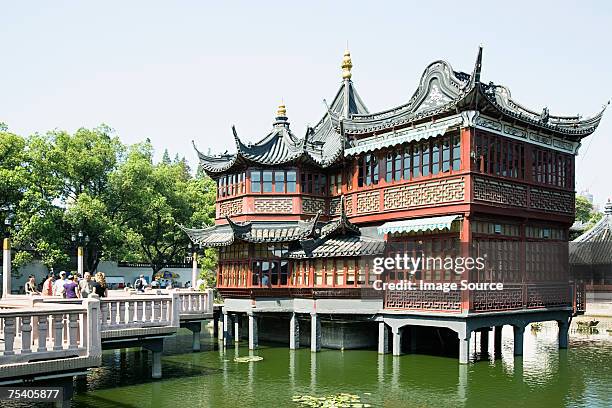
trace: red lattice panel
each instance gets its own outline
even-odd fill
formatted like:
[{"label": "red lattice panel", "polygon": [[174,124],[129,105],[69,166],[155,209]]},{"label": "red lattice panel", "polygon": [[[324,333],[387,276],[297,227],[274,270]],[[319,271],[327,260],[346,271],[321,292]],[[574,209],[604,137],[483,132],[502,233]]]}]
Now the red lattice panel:
[{"label": "red lattice panel", "polygon": [[568,282],[567,284],[549,285],[531,285],[527,286],[527,308],[540,308],[563,307],[572,306],[571,288]]},{"label": "red lattice panel", "polygon": [[432,290],[416,290],[412,291],[404,290],[398,290],[396,291],[386,291],[385,296],[384,309],[391,309],[412,310],[435,311],[449,311],[456,312],[461,311],[461,293],[459,290],[447,292]]},{"label": "red lattice panel", "polygon": [[500,291],[471,291],[472,303],[472,310],[476,312],[491,311],[498,311],[520,309],[523,307],[523,291],[522,286],[512,286],[504,285],[504,289]]},{"label": "red lattice panel", "polygon": [[465,186],[463,178],[453,179],[438,180],[419,184],[388,188],[384,190],[384,209],[398,209],[450,202],[461,201],[464,199]]}]

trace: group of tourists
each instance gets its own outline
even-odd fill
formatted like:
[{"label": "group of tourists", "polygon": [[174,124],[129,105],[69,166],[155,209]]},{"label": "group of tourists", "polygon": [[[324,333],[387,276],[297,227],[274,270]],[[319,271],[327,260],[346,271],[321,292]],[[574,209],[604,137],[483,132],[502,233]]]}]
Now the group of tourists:
[{"label": "group of tourists", "polygon": [[48,275],[41,288],[37,288],[35,277],[30,275],[25,285],[25,290],[26,294],[35,295],[40,295],[50,297],[60,297],[69,299],[86,298],[93,293],[99,297],[104,297],[108,296],[108,289],[104,272],[97,272],[93,277],[89,272],[85,272],[81,278],[77,273],[68,275],[65,271],[61,271],[57,278],[52,272]]}]

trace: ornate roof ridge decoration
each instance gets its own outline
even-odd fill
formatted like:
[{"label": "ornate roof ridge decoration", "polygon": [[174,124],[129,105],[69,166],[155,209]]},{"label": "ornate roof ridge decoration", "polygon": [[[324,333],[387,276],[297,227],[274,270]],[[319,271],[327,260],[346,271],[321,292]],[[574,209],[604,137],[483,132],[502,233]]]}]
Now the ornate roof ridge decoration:
[{"label": "ornate roof ridge decoration", "polygon": [[359,228],[355,224],[351,223],[346,214],[344,196],[341,196],[340,203],[340,213],[339,217],[324,224],[315,236],[310,236],[306,239],[300,240],[300,244],[305,253],[310,253],[319,246],[324,244],[329,239],[333,237],[344,236],[360,236],[361,233]]},{"label": "ornate roof ridge decoration", "polygon": [[608,200],[604,208],[604,215],[593,227],[576,238],[571,242],[578,243],[588,243],[599,242],[603,234],[607,233],[612,235],[612,202]]},{"label": "ornate roof ridge decoration", "polygon": [[251,233],[252,227],[252,222],[248,221],[249,222],[239,223],[232,221],[230,217],[226,215],[225,218],[227,222],[234,234],[236,236],[240,238],[246,235]]},{"label": "ornate roof ridge decoration", "polygon": [[304,231],[303,238],[311,237],[315,237],[317,233],[317,227],[323,211],[319,210],[314,217],[309,220],[303,221],[298,221],[298,227]]},{"label": "ornate roof ridge decoration", "polygon": [[544,107],[540,114],[524,106],[512,99],[510,91],[508,87],[490,82],[487,84],[480,84],[479,88],[479,94],[483,96],[485,100],[501,113],[515,120],[521,121],[530,125],[568,136],[577,136],[581,138],[585,137],[593,133],[597,128],[610,101],[604,104],[601,110],[591,117],[583,119],[581,115],[565,116],[550,114],[548,107]]},{"label": "ornate roof ridge decoration", "polygon": [[[449,62],[442,60],[438,60],[429,64],[423,72],[417,88],[408,102],[399,106],[378,112],[367,114],[353,115],[351,119],[356,124],[362,122],[366,123],[370,122],[391,121],[403,118],[407,115],[413,114],[415,120],[437,114],[439,110],[446,111],[455,106],[457,101],[472,91],[476,84],[471,80],[472,76],[466,73],[454,70]],[[479,78],[482,61],[482,48],[479,48],[479,54],[473,72],[477,72]],[[422,114],[428,111],[428,115]]]},{"label": "ornate roof ridge decoration", "polygon": [[224,230],[215,226],[210,226],[202,229],[188,228],[182,225],[177,224],[179,228],[185,232],[193,243],[202,247],[218,247],[231,245],[234,241],[234,233],[230,230]]},{"label": "ornate roof ridge decoration", "polygon": [[481,82],[482,58],[483,49],[480,45],[474,67],[471,75],[460,71],[454,71],[448,62],[441,60],[431,63],[423,73],[417,89],[409,101],[397,107],[365,115],[352,115],[345,124],[347,133],[352,134],[370,133],[397,127],[409,126],[416,122],[432,118],[443,113],[471,110],[482,110],[488,108],[515,121],[521,121],[529,126],[557,133],[563,136],[585,137],[595,131],[609,102],[603,106],[602,110],[589,119],[583,119],[580,115],[570,116],[559,116],[550,114],[547,107],[540,113],[528,109],[512,99],[508,88],[494,83],[485,84]]}]

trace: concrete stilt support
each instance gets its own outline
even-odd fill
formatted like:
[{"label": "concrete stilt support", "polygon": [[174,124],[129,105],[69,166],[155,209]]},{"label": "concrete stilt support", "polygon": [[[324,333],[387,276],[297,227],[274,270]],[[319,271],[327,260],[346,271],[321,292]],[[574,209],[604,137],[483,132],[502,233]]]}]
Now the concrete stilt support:
[{"label": "concrete stilt support", "polygon": [[66,377],[61,377],[57,379],[53,379],[44,381],[39,386],[36,382],[34,386],[55,387],[61,387],[62,401],[58,401],[54,403],[54,407],[59,408],[69,408],[71,405],[71,401],[74,395],[74,385],[72,376],[68,376]]},{"label": "concrete stilt support", "polygon": [[292,313],[290,320],[289,347],[293,350],[300,348],[300,335],[299,322],[296,313]]},{"label": "concrete stilt support", "polygon": [[469,363],[470,349],[470,344],[471,332],[468,331],[465,335],[459,335],[459,364],[465,364]]},{"label": "concrete stilt support", "polygon": [[232,340],[232,327],[231,323],[232,318],[227,312],[223,312],[223,344],[224,346],[228,346]]},{"label": "concrete stilt support", "polygon": [[378,345],[378,354],[386,354],[389,352],[388,341],[388,336],[389,330],[385,323],[382,321],[379,322]]},{"label": "concrete stilt support", "polygon": [[234,333],[233,331],[234,337],[234,341],[235,343],[239,343],[240,341],[240,315],[236,314],[233,316],[234,324]]},{"label": "concrete stilt support", "polygon": [[417,349],[417,327],[411,327],[410,330],[409,336],[410,346],[410,350],[409,348],[410,353],[416,353]]},{"label": "concrete stilt support", "polygon": [[502,330],[503,326],[495,326],[494,329],[494,354],[497,356],[501,356],[502,352]]},{"label": "concrete stilt support", "polygon": [[249,350],[253,350],[258,348],[258,317],[253,313],[251,311],[248,315],[248,326]]},{"label": "concrete stilt support", "polygon": [[522,356],[523,354],[523,340],[525,327],[523,326],[513,326],[514,332],[514,355],[517,356]]},{"label": "concrete stilt support", "polygon": [[392,328],[392,355],[395,356],[400,356],[401,354],[401,328]]},{"label": "concrete stilt support", "polygon": [[222,315],[218,317],[217,324],[217,337],[219,341],[223,341],[224,337],[224,327],[223,318],[221,318]]},{"label": "concrete stilt support", "polygon": [[160,351],[154,351],[152,357],[152,378],[156,379],[160,379],[162,376],[162,371],[161,358],[162,352]]},{"label": "concrete stilt support", "polygon": [[161,338],[155,339],[145,340],[145,343],[142,344],[142,347],[147,349],[152,352],[152,378],[157,379],[162,378],[162,371],[161,358],[163,350],[163,339]]},{"label": "concrete stilt support", "polygon": [[566,321],[557,321],[559,329],[558,339],[559,349],[566,349],[568,348],[569,336],[569,325],[570,327],[569,321],[565,320]]},{"label": "concrete stilt support", "polygon": [[319,316],[315,313],[311,313],[311,352],[316,352],[320,351],[321,347],[321,324]]},{"label": "concrete stilt support", "polygon": [[192,333],[192,350],[195,351],[200,351],[201,349],[200,339],[201,327],[201,322],[189,322],[191,323],[187,323],[185,327],[191,331]]},{"label": "concrete stilt support", "polygon": [[490,329],[486,328],[480,330],[480,353],[483,354],[488,353],[489,343],[489,330]]},{"label": "concrete stilt support", "polygon": [[213,315],[213,337],[218,338],[219,338],[219,315],[216,311]]}]

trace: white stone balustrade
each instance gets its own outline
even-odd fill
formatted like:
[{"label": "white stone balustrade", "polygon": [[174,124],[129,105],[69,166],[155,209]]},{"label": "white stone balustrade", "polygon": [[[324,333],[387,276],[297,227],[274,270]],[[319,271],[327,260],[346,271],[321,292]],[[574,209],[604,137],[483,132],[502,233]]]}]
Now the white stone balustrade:
[{"label": "white stone balustrade", "polygon": [[178,291],[181,306],[180,310],[181,314],[208,314],[213,312],[213,293],[212,289],[208,289],[205,291]]},{"label": "white stone balustrade", "polygon": [[171,289],[169,290],[156,290],[148,291],[143,294],[136,294],[136,292],[131,292],[115,293],[110,297],[139,296],[161,296],[174,294],[178,295],[181,319],[186,320],[202,318],[208,318],[212,317],[214,304],[214,297],[212,288],[204,291],[199,291],[191,289]]},{"label": "white stone balustrade", "polygon": [[15,377],[21,375],[37,374],[41,370],[48,372],[99,365],[101,356],[101,343],[99,319],[100,303],[97,299],[88,299],[78,305],[43,304],[42,299],[30,298],[22,300],[17,299],[0,305],[0,367],[0,378]]},{"label": "white stone balustrade", "polygon": [[85,299],[64,299],[56,297],[25,296],[21,295],[11,296],[0,301],[0,381],[53,372],[80,370],[101,365],[102,342],[138,338],[157,337],[174,333],[181,325],[181,319],[186,325],[213,317],[213,290],[200,291],[172,289],[165,291],[151,291],[143,294],[112,290],[109,297],[99,298],[95,296]]},{"label": "white stone balustrade", "polygon": [[178,298],[175,300],[173,295],[159,295],[154,297],[145,295],[134,295],[136,296],[116,297],[101,298],[100,302],[101,310],[101,327],[102,331],[154,327],[178,327],[179,310],[174,310],[174,304],[176,301],[178,307]]}]

